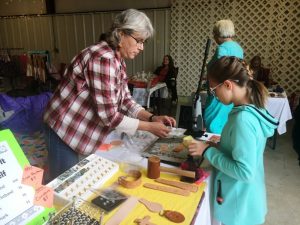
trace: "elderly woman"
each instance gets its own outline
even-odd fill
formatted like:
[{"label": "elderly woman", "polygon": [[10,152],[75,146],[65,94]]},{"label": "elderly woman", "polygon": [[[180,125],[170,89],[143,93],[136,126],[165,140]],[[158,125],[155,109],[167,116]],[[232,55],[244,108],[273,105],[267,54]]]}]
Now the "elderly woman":
[{"label": "elderly woman", "polygon": [[144,48],[144,41],[153,35],[153,27],[148,17],[143,13],[137,10],[129,9],[122,12],[115,17],[110,31],[101,37],[100,42],[84,49],[73,59],[70,65],[66,70],[61,82],[49,103],[44,115],[44,120],[46,124],[46,141],[48,149],[48,155],[50,174],[50,179],[54,178],[77,163],[80,155],[88,155],[96,151],[109,133],[114,129],[132,135],[138,130],[148,131],[160,137],[166,137],[170,130],[166,125],[176,126],[175,119],[167,116],[155,116],[148,112],[134,101],[130,94],[127,84],[126,66],[124,59],[134,59]]},{"label": "elderly woman", "polygon": [[[212,66],[213,63],[223,56],[234,56],[238,58],[243,59],[243,50],[239,44],[235,41],[233,39],[235,35],[234,23],[230,20],[220,20],[215,23],[213,30],[214,39],[218,45],[214,55],[211,60],[208,64],[208,67]],[[206,100],[206,104],[204,114],[204,120],[207,131],[212,133],[221,134],[223,128],[227,121],[229,113],[233,107],[233,104],[225,105],[222,103],[215,97],[208,92],[208,96]]]}]

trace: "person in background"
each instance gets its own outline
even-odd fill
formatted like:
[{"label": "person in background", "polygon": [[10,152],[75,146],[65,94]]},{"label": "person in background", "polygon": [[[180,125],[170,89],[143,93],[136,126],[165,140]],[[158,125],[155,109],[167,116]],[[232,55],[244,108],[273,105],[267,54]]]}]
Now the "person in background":
[{"label": "person in background", "polygon": [[156,68],[156,69],[153,74],[157,76],[153,79],[157,79],[159,83],[160,82],[165,82],[168,88],[171,92],[171,99],[173,104],[177,103],[178,99],[177,92],[176,83],[176,79],[178,71],[177,68],[174,67],[174,62],[171,56],[169,55],[165,55],[163,59],[162,65]]},{"label": "person in background", "polygon": [[261,57],[257,55],[253,57],[250,62],[250,67],[253,72],[253,76],[256,80],[261,82],[268,88],[270,85],[270,69],[266,68],[264,68],[261,61]]},{"label": "person in background", "polygon": [[[211,60],[208,64],[208,68],[212,66],[215,61],[223,56],[234,56],[238,58],[243,59],[244,56],[242,47],[235,41],[233,39],[235,35],[234,23],[230,20],[220,20],[215,23],[213,30],[214,39],[218,45],[216,50]],[[206,129],[209,132],[219,134],[221,133],[224,126],[227,121],[228,115],[231,110],[233,106],[232,104],[226,105],[222,104],[220,101],[208,92],[208,96],[206,100],[204,115],[204,121]]]},{"label": "person in background", "polygon": [[48,155],[50,174],[50,178],[53,179],[74,165],[79,161],[79,156],[88,155],[95,152],[103,142],[108,134],[113,130],[126,133],[132,135],[138,130],[148,131],[159,137],[166,137],[171,130],[165,125],[175,126],[176,122],[174,118],[167,116],[155,116],[148,112],[134,101],[128,89],[127,82],[126,67],[124,59],[134,59],[144,48],[144,41],[153,35],[153,28],[149,19],[144,13],[134,9],[129,9],[117,14],[109,32],[102,36],[103,40],[82,50],[78,55],[74,57],[63,76],[61,81],[46,109],[44,115],[44,121],[47,125],[45,129],[46,133],[46,142],[48,149]]},{"label": "person in background", "polygon": [[221,134],[221,140],[217,147],[209,146],[207,143],[194,140],[189,146],[189,153],[193,156],[202,156],[209,161],[215,169],[213,200],[214,208],[214,218],[226,225],[255,225],[264,223],[267,211],[265,182],[264,173],[264,161],[263,157],[267,138],[273,135],[278,123],[265,109],[265,103],[267,99],[268,93],[267,89],[259,82],[253,79],[250,71],[245,62],[235,57],[222,57],[207,69],[211,95],[216,96],[224,105],[233,104],[234,106],[229,115],[228,120]]}]

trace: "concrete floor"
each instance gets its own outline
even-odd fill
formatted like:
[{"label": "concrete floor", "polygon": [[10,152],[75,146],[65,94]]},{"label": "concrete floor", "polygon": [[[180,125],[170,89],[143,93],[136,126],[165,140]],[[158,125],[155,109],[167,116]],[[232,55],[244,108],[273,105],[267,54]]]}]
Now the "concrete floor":
[{"label": "concrete floor", "polygon": [[287,123],[288,130],[285,134],[278,136],[278,140],[275,151],[267,147],[266,146],[265,157],[265,168],[267,189],[268,201],[268,212],[265,225],[295,225],[300,224],[300,167],[298,163],[296,152],[292,148],[291,132],[293,124],[293,120]]}]

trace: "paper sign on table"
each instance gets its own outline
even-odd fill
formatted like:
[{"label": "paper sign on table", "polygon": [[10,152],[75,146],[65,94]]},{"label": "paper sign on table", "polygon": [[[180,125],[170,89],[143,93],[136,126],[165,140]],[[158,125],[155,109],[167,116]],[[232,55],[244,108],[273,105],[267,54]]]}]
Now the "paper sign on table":
[{"label": "paper sign on table", "polygon": [[49,208],[51,208],[53,205],[54,192],[52,188],[45,186],[42,185],[36,189],[35,192],[34,201],[34,205],[37,205]]},{"label": "paper sign on table", "polygon": [[41,186],[43,177],[44,170],[40,168],[29,165],[28,165],[24,167],[24,169],[22,179],[22,184],[28,185],[33,187],[36,188],[40,186]]}]

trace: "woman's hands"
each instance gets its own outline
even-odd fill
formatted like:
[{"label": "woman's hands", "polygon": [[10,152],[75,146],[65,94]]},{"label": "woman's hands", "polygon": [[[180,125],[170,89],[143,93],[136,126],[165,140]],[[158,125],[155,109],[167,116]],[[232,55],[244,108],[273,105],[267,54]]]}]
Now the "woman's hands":
[{"label": "woman's hands", "polygon": [[[140,121],[142,120],[140,120],[138,128],[140,130],[145,130],[150,132],[159,137],[167,137],[169,133],[171,130],[168,126],[172,126],[172,127],[176,126],[176,121],[173,117],[165,116],[153,116],[152,118],[152,122]],[[145,118],[149,118],[149,115],[148,117]]]},{"label": "woman's hands", "polygon": [[176,126],[176,121],[173,117],[169,117],[169,116],[164,115],[162,116],[154,116],[152,120],[154,122],[160,122],[164,124],[169,126],[174,127]]},{"label": "woman's hands", "polygon": [[159,137],[163,138],[168,136],[168,135],[171,130],[171,129],[164,125],[163,123],[159,122],[150,122],[148,127],[148,131]]},{"label": "woman's hands", "polygon": [[189,144],[189,147],[188,145],[190,155],[195,156],[202,156],[203,153],[206,148],[210,145],[202,141],[198,141],[194,140]]},{"label": "woman's hands", "polygon": [[167,116],[154,116],[152,119],[153,122],[150,122],[149,129],[149,131],[159,137],[167,137],[169,133],[171,130],[168,126],[174,127],[175,125],[176,127],[176,121],[174,118]]}]

